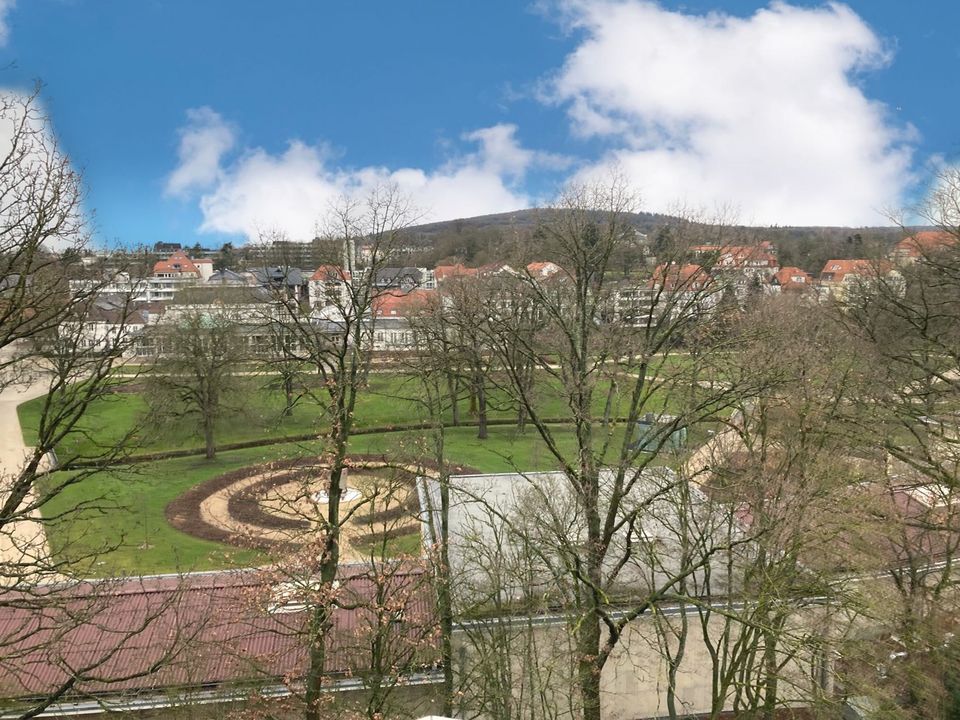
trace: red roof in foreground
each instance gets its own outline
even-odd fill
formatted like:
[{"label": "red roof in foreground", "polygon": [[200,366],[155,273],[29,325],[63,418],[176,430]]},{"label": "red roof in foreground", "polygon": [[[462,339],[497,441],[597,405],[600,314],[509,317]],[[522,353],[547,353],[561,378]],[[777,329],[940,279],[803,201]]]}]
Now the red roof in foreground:
[{"label": "red roof in foreground", "polygon": [[[50,693],[74,676],[79,678],[71,693],[114,693],[218,685],[241,682],[277,683],[283,678],[301,678],[306,668],[307,649],[303,632],[308,619],[306,611],[270,612],[270,587],[260,570],[83,583],[30,596],[7,593],[0,608],[0,693],[7,698],[26,698]],[[423,630],[437,624],[431,588],[420,570],[395,571],[384,581],[376,583],[361,569],[350,576],[346,573],[338,592],[345,605],[367,604],[381,587],[397,606],[389,611],[399,619],[390,629],[411,638],[420,668],[435,664],[438,654],[432,635]],[[370,609],[335,610],[325,672],[342,677],[362,670],[369,661],[369,648],[364,646],[364,631],[373,625]]]}]

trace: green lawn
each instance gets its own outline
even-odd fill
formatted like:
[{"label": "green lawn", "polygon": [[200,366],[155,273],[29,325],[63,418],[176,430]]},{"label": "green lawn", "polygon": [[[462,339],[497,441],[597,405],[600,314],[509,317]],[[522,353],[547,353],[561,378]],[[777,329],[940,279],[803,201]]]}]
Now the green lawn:
[{"label": "green lawn", "polygon": [[[98,448],[115,446],[131,429],[136,430],[130,448],[132,452],[148,452],[200,447],[201,443],[194,420],[186,418],[165,424],[156,423],[150,416],[144,395],[138,392],[117,392],[105,396],[92,403],[77,429],[57,446],[57,452],[63,457],[98,454]],[[302,399],[289,417],[283,416],[284,395],[269,378],[245,378],[246,387],[230,400],[216,437],[218,444],[225,445],[265,438],[282,438],[319,432],[325,425],[320,404],[309,398]],[[420,390],[416,379],[409,375],[381,374],[371,376],[368,387],[360,396],[355,414],[357,428],[377,427],[426,421],[425,409],[419,400]],[[553,382],[542,378],[536,394],[539,410],[544,417],[557,418],[568,417],[569,413]],[[33,445],[46,398],[37,398],[20,406],[19,412],[25,443]],[[491,388],[487,416],[492,419],[510,419],[516,416],[516,410],[503,392]],[[606,394],[598,392],[595,399],[595,412],[602,413]],[[469,403],[465,400],[460,402],[462,419],[476,419],[469,413]],[[614,412],[625,406],[626,398],[618,395]],[[655,398],[651,408],[663,407],[664,403]]]},{"label": "green lawn", "polygon": [[[199,457],[169,459],[128,469],[102,472],[66,489],[43,508],[44,516],[51,519],[75,508],[94,504],[98,507],[69,513],[49,526],[48,537],[53,553],[59,558],[72,562],[96,554],[96,559],[76,566],[84,574],[150,573],[209,569],[247,565],[267,559],[254,551],[241,551],[213,542],[200,540],[173,529],[164,518],[166,504],[198,483],[237,468],[281,458],[317,453],[317,445],[304,443],[286,443],[260,448],[223,452],[212,462]],[[533,429],[520,436],[511,426],[491,427],[488,440],[476,440],[476,428],[454,428],[447,430],[446,446],[449,461],[487,472],[554,469],[556,464]],[[351,451],[360,454],[383,454],[395,458],[424,456],[425,441],[420,433],[400,432],[356,437],[351,444]],[[569,427],[555,427],[557,440],[562,448],[572,451],[575,442]],[[411,540],[399,538],[395,548],[409,552]]]},{"label": "green lawn", "polygon": [[[268,560],[256,551],[243,551],[183,534],[167,524],[163,511],[168,503],[193,486],[231,470],[280,458],[319,453],[319,444],[280,442],[265,447],[221,452],[213,462],[198,456],[165,460],[101,472],[65,489],[42,509],[50,524],[48,535],[53,553],[85,574],[148,573],[199,570],[248,565]],[[92,450],[96,445],[116,443],[133,427],[138,427],[139,452],[195,447],[199,444],[195,430],[187,421],[161,431],[149,422],[142,422],[147,416],[147,402],[137,392],[112,394],[92,404],[81,428],[60,445],[61,456]],[[446,451],[448,461],[486,472],[555,469],[558,465],[533,427],[519,435],[514,425],[490,426],[488,440],[478,440],[476,427],[447,428]],[[268,388],[266,379],[259,378],[249,384],[243,403],[222,426],[218,441],[224,443],[316,433],[323,427],[316,403],[303,402],[288,419],[282,417],[283,398],[280,390]],[[424,420],[416,382],[409,376],[394,374],[373,375],[355,413],[358,428],[396,425]],[[359,454],[384,454],[394,459],[431,457],[431,446],[420,430],[354,435],[350,451]],[[561,418],[567,414],[556,390],[542,377],[538,392],[543,415]],[[35,433],[45,398],[23,404],[19,411],[27,443]],[[575,443],[570,424],[553,426],[557,443],[567,457],[574,457]],[[514,418],[516,413],[501,393],[491,392],[490,418]],[[390,541],[396,551],[409,551],[417,542],[413,536]],[[707,428],[697,428],[687,444],[690,448],[701,442]],[[624,428],[615,431],[612,446],[615,452]],[[468,418],[468,402],[462,402],[463,418]]]}]

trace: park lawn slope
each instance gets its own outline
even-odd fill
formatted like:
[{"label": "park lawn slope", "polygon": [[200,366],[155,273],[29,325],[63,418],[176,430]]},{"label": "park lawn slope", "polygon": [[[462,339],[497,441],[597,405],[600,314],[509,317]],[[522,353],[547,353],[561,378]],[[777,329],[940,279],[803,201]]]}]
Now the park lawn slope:
[{"label": "park lawn slope", "polygon": [[[77,427],[56,448],[61,458],[96,457],[106,448],[113,448],[129,435],[128,449],[131,454],[159,452],[199,447],[201,443],[194,416],[160,424],[150,417],[144,395],[135,384],[107,394],[93,402]],[[302,399],[290,416],[284,416],[284,395],[272,385],[270,378],[248,378],[243,395],[232,398],[219,425],[216,441],[219,446],[273,439],[279,441],[321,432],[328,425],[317,402],[309,398]],[[371,375],[367,388],[361,392],[355,412],[355,427],[359,429],[391,427],[425,422],[430,420],[420,399],[420,387],[414,376],[397,374]],[[561,419],[570,416],[553,378],[540,377],[535,393],[538,410],[544,418]],[[46,398],[40,397],[23,404],[18,408],[25,444],[34,445]],[[488,419],[505,421],[517,417],[516,407],[502,391],[492,387],[489,392]],[[594,411],[599,416],[604,411],[605,389],[610,386],[603,380],[596,394]],[[662,394],[655,394],[648,407],[669,410],[672,403]],[[476,414],[470,412],[470,403],[465,399],[460,402],[462,421],[476,421]],[[618,394],[612,410],[615,416],[626,408],[626,398]],[[452,415],[447,412],[446,422],[452,422]]]},{"label": "park lawn slope", "polygon": [[[41,509],[50,523],[47,537],[56,560],[72,563],[72,570],[83,575],[145,574],[248,566],[269,561],[265,554],[199,539],[174,529],[166,522],[165,511],[167,504],[190,488],[231,470],[284,458],[318,454],[318,443],[289,443],[220,453],[212,462],[199,457],[169,459],[128,468],[103,471],[67,488]],[[445,431],[448,461],[484,472],[534,471],[556,469],[556,463],[533,428],[521,435],[511,426],[492,426],[488,440],[477,440],[475,428],[450,428]],[[350,443],[351,452],[360,455],[385,455],[394,460],[429,458],[427,439],[419,432],[396,432],[355,436]],[[558,445],[571,455],[576,445],[570,426],[553,426]],[[418,547],[416,539],[400,538],[392,546],[396,553]]]}]

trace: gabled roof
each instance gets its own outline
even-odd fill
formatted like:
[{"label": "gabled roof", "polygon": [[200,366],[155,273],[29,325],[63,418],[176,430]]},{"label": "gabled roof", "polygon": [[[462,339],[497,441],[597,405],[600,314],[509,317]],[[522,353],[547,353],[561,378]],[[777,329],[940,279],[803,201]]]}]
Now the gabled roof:
[{"label": "gabled roof", "polygon": [[792,266],[782,268],[776,272],[771,280],[771,284],[778,285],[784,290],[802,290],[811,287],[813,282],[812,276],[808,273],[800,268]]},{"label": "gabled roof", "polygon": [[516,275],[516,271],[509,265],[505,262],[499,261],[486,264],[477,268],[477,274],[481,276],[499,275],[502,274]]},{"label": "gabled roof", "polygon": [[161,302],[130,301],[123,296],[112,294],[100,294],[87,308],[86,321],[117,325],[124,323],[128,326],[148,324],[152,318],[163,314],[166,305]]},{"label": "gabled roof", "polygon": [[375,277],[375,281],[378,286],[387,286],[407,282],[415,285],[419,285],[426,281],[426,272],[424,268],[410,267],[393,268],[389,267],[377,271]]},{"label": "gabled roof", "polygon": [[764,241],[756,245],[703,245],[690,248],[695,255],[714,255],[716,259],[712,266],[716,268],[769,267],[776,267],[778,263],[772,244],[768,241]]},{"label": "gabled roof", "polygon": [[527,265],[526,268],[529,274],[534,277],[543,278],[548,278],[560,272],[561,270],[560,266],[550,261],[545,261],[541,262],[532,262]]},{"label": "gabled roof", "polygon": [[375,297],[373,303],[373,312],[378,317],[405,317],[421,308],[437,296],[436,291],[421,289],[414,289],[405,293],[399,290],[383,292]]},{"label": "gabled roof", "polygon": [[172,254],[165,260],[158,261],[154,266],[153,271],[155,274],[160,273],[193,274],[200,278],[201,274],[195,263],[183,251],[179,250]]},{"label": "gabled roof", "polygon": [[938,250],[956,245],[958,241],[957,237],[945,231],[935,230],[931,231],[920,231],[898,242],[895,249],[895,253],[903,257],[920,258]]},{"label": "gabled roof", "polygon": [[658,265],[654,272],[649,284],[652,287],[673,291],[674,290],[687,291],[698,290],[705,287],[713,280],[702,266],[695,264],[686,264],[670,263]]},{"label": "gabled roof", "polygon": [[351,279],[349,271],[345,271],[340,266],[327,264],[319,266],[310,277],[309,280],[315,282],[347,282]]},{"label": "gabled roof", "polygon": [[237,285],[239,286],[247,284],[247,277],[227,268],[213,272],[207,280],[207,284],[214,285]]},{"label": "gabled roof", "polygon": [[868,276],[876,273],[878,266],[870,260],[861,258],[859,259],[831,259],[826,262],[821,273],[821,281],[837,283],[843,282],[848,275],[853,276]]},{"label": "gabled roof", "polygon": [[437,265],[434,271],[435,278],[438,283],[454,277],[461,277],[476,276],[479,269],[467,267],[462,264],[458,263],[451,265]]},{"label": "gabled roof", "polygon": [[293,286],[303,285],[305,281],[303,272],[300,268],[292,267],[270,266],[266,267],[251,268],[249,271],[260,285],[271,285],[276,286],[280,285]]}]

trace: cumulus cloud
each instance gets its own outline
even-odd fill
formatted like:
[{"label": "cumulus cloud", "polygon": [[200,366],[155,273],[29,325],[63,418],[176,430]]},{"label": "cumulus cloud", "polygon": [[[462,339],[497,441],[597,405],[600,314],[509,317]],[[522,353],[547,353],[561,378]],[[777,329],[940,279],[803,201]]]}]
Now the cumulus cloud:
[{"label": "cumulus cloud", "polygon": [[51,123],[39,98],[34,94],[26,94],[16,90],[0,89],[0,156],[6,159],[0,171],[0,197],[5,198],[0,213],[0,253],[22,250],[23,246],[39,239],[45,249],[56,251],[82,247],[87,239],[88,218],[82,205],[82,188],[80,179],[59,144]]},{"label": "cumulus cloud", "polygon": [[16,0],[0,0],[0,47],[5,46],[9,40],[10,32],[8,18],[16,4]]},{"label": "cumulus cloud", "polygon": [[640,0],[562,0],[560,5],[581,41],[546,87],[549,99],[566,107],[574,134],[607,142],[603,156],[578,173],[584,179],[615,165],[640,189],[649,210],[665,210],[677,204],[738,207],[743,221],[764,224],[868,224],[882,221],[882,209],[898,204],[911,179],[911,130],[893,125],[884,106],[867,98],[857,82],[860,73],[885,66],[891,59],[882,41],[861,18],[843,4],[806,9],[776,2],[745,19],[719,13],[694,15],[666,10],[656,3]]},{"label": "cumulus cloud", "polygon": [[246,148],[229,158],[236,141],[236,135],[218,114],[206,107],[188,113],[188,123],[181,131],[178,165],[167,181],[168,193],[198,198],[203,218],[200,231],[241,234],[252,240],[262,232],[279,228],[295,239],[305,240],[312,237],[326,210],[342,195],[361,196],[380,184],[394,183],[423,211],[425,219],[446,219],[513,210],[530,206],[532,199],[518,189],[527,171],[535,167],[560,168],[566,161],[558,156],[524,149],[516,139],[516,126],[503,124],[481,129],[465,134],[462,139],[476,147],[475,151],[463,154],[434,170],[372,166],[356,169],[336,167],[323,146],[292,139],[283,152],[273,154],[262,148]]},{"label": "cumulus cloud", "polygon": [[179,164],[173,173],[168,177],[165,190],[168,195],[186,197],[191,191],[208,187],[220,178],[221,171],[220,166],[221,158],[235,146],[236,139],[234,130],[220,115],[208,107],[187,110],[188,124],[180,129],[180,141],[178,149]]}]

